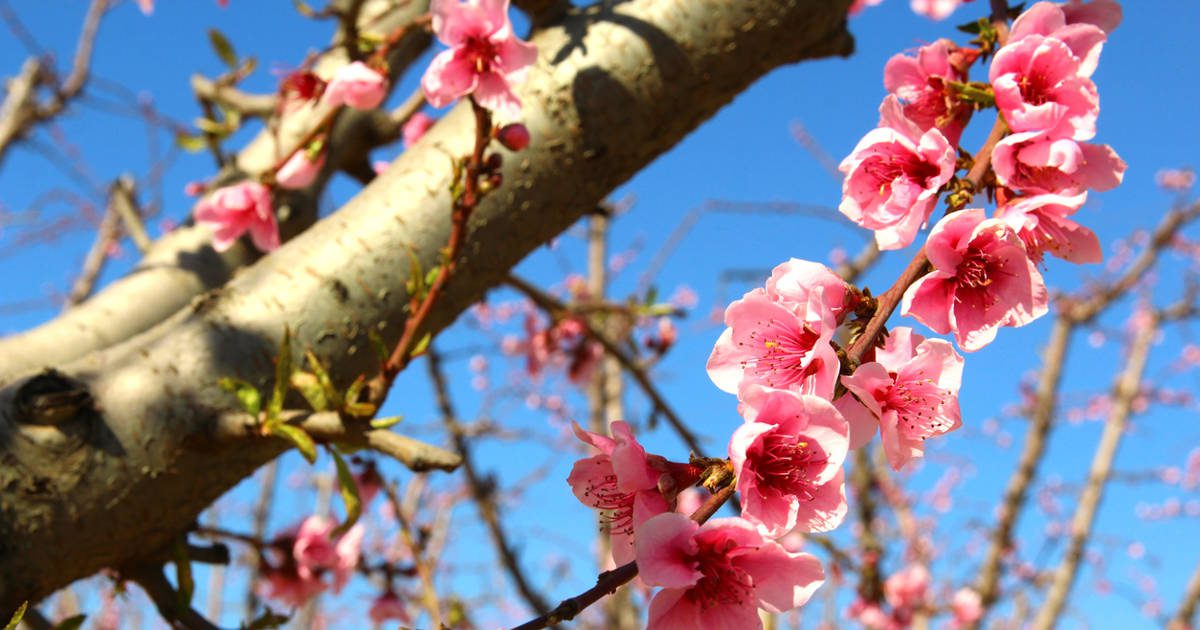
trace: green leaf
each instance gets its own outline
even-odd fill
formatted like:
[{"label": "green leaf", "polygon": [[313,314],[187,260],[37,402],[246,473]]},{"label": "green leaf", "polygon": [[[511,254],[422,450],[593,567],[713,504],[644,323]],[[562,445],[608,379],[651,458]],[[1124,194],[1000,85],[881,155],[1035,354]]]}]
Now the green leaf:
[{"label": "green leaf", "polygon": [[187,552],[186,539],[182,536],[175,539],[173,546],[173,563],[175,564],[178,589],[178,603],[181,609],[190,608],[195,586],[190,559]]},{"label": "green leaf", "polygon": [[428,271],[425,275],[424,284],[427,286],[433,286],[441,270],[441,265],[436,265],[431,268]]},{"label": "green leaf", "polygon": [[386,362],[390,355],[390,351],[380,335],[375,330],[368,330],[368,339],[371,345],[378,357],[381,363]]},{"label": "green leaf", "polygon": [[403,420],[403,416],[393,416],[390,417],[374,419],[370,421],[370,426],[374,429],[387,429],[399,423]]},{"label": "green leaf", "polygon": [[418,299],[425,293],[424,275],[420,261],[413,250],[409,248],[408,253],[410,260],[410,274],[409,278],[406,282],[406,290],[409,295]]},{"label": "green leaf", "polygon": [[207,141],[203,136],[186,134],[180,133],[175,136],[175,144],[188,153],[196,153],[204,150],[207,146]]},{"label": "green leaf", "polygon": [[232,69],[236,69],[238,65],[238,61],[236,53],[232,45],[224,34],[214,28],[208,30],[208,35],[211,46],[218,57],[228,66]]},{"label": "green leaf", "polygon": [[240,379],[229,377],[223,377],[217,382],[220,388],[236,396],[243,410],[256,418],[259,416],[261,409],[261,396],[258,390],[252,384]]},{"label": "green leaf", "polygon": [[306,350],[305,354],[309,367],[318,380],[330,408],[340,408],[342,401],[341,397],[330,376],[318,357],[310,350]]},{"label": "green leaf", "polygon": [[991,25],[986,18],[980,18],[978,20],[964,24],[959,25],[955,28],[962,32],[974,35],[979,35],[984,29]]},{"label": "green leaf", "polygon": [[246,630],[269,630],[280,627],[288,621],[290,617],[275,612],[268,608],[262,615],[243,627]]},{"label": "green leaf", "polygon": [[14,613],[4,630],[15,630],[18,625],[22,620],[28,608],[28,601],[22,603],[18,609]]},{"label": "green leaf", "polygon": [[64,619],[52,627],[52,630],[77,630],[82,627],[83,623],[87,619],[87,614],[77,614]]},{"label": "green leaf", "polygon": [[346,509],[346,519],[333,532],[333,536],[337,537],[349,530],[361,516],[362,504],[358,492],[358,487],[348,466],[336,449],[330,446],[327,450],[333,458],[336,466],[340,493]]},{"label": "green leaf", "polygon": [[362,390],[365,384],[365,375],[359,375],[353,383],[347,389],[344,399],[346,405],[357,403]]},{"label": "green leaf", "polygon": [[223,136],[227,135],[229,128],[225,123],[219,122],[203,117],[197,117],[194,121],[195,126],[206,134],[217,136]]},{"label": "green leaf", "polygon": [[343,411],[352,416],[358,418],[370,418],[374,416],[377,410],[376,406],[370,403],[364,402],[356,402],[352,403],[348,403],[344,406]]},{"label": "green leaf", "polygon": [[410,357],[415,358],[420,356],[428,350],[432,336],[431,332],[426,332],[416,344],[410,353]]},{"label": "green leaf", "polygon": [[271,434],[275,435],[292,443],[301,453],[310,464],[315,464],[317,456],[316,446],[311,437],[302,429],[298,427],[284,423],[278,423],[270,427]]},{"label": "green leaf", "polygon": [[286,325],[280,345],[280,349],[275,368],[275,381],[270,400],[267,407],[267,423],[272,424],[278,419],[282,411],[284,398],[290,381],[291,374],[294,370],[292,359],[290,330]]},{"label": "green leaf", "polygon": [[324,391],[320,384],[318,377],[314,374],[302,371],[296,371],[290,376],[290,386],[300,392],[314,411],[321,412],[330,408]]}]

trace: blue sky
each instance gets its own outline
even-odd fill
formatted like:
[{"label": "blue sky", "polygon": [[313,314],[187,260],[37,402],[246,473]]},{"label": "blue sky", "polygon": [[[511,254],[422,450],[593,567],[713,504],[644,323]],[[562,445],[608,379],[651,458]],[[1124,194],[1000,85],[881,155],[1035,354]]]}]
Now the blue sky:
[{"label": "blue sky", "polygon": [[[681,284],[696,289],[702,304],[682,326],[682,342],[656,370],[663,392],[718,453],[739,421],[734,400],[711,385],[702,367],[720,330],[707,321],[708,312],[751,287],[743,281],[724,285],[719,279],[730,270],[761,270],[761,276],[790,256],[825,261],[836,246],[855,253],[869,234],[837,218],[840,185],[788,131],[797,121],[838,161],[876,123],[883,65],[890,56],[943,36],[963,41],[952,25],[982,16],[986,2],[971,3],[944,24],[914,16],[902,0],[890,0],[850,21],[858,46],[854,56],[784,68],[764,78],[673,150],[656,161],[613,194],[636,200],[631,211],[614,222],[613,249],[639,251],[629,268],[614,279],[614,296],[636,291],[639,273],[683,217],[713,201],[801,203],[815,210],[797,215],[707,213],[667,261],[655,282],[666,295]],[[1111,144],[1130,165],[1121,188],[1093,197],[1079,216],[1105,243],[1156,223],[1174,199],[1153,184],[1157,169],[1196,165],[1195,148],[1200,142],[1193,46],[1200,5],[1184,0],[1128,2],[1125,22],[1110,38],[1095,76],[1103,105],[1097,141]],[[208,1],[161,2],[153,18],[144,17],[128,2],[116,8],[103,26],[95,63],[96,74],[152,99],[159,111],[185,122],[199,114],[186,82],[192,72],[215,74],[221,66],[207,45],[206,27],[225,31],[240,52],[258,57],[260,69],[245,87],[268,92],[276,79],[269,70],[292,66],[328,39],[328,25],[302,19],[286,4],[233,0],[224,11]],[[954,512],[939,519],[950,547],[933,573],[957,584],[972,576],[976,562],[955,561],[972,542],[972,527],[987,521],[1015,457],[1014,449],[998,449],[980,428],[1016,398],[1017,379],[1036,365],[1035,353],[1049,329],[1049,318],[1018,330],[1005,330],[995,344],[968,357],[963,393],[964,429],[939,440],[925,465],[913,475],[913,487],[926,488],[953,466],[964,472]],[[1107,559],[1107,574],[1115,584],[1133,584],[1135,571],[1154,575],[1168,611],[1173,610],[1189,573],[1200,559],[1194,519],[1148,522],[1135,518],[1138,502],[1199,498],[1155,485],[1113,484],[1101,510],[1096,549]],[[560,453],[506,516],[535,582],[553,600],[577,593],[594,578],[590,539],[596,524],[563,483],[572,457]],[[19,246],[22,225],[0,226],[0,266],[5,272],[0,304],[24,302],[67,291],[92,235],[78,230],[45,245]],[[143,176],[148,169],[146,134],[139,122],[87,107],[76,108],[61,123],[62,135],[79,149],[101,185],[126,170]],[[1139,417],[1118,458],[1118,470],[1133,471],[1180,464],[1200,439],[1196,409],[1164,409]],[[0,209],[19,214],[44,192],[59,187],[87,196],[93,194],[38,154],[19,148],[0,168]],[[492,591],[507,584],[480,569],[492,556],[468,504],[459,508],[449,561],[459,566],[452,584],[466,593]],[[68,59],[84,4],[15,3],[14,8],[45,47]],[[1081,480],[1100,431],[1098,422],[1057,428],[1044,474],[1072,484]],[[1066,376],[1069,400],[1106,390],[1120,359],[1113,343],[1094,349],[1081,337]],[[1121,596],[1098,594],[1086,573],[1075,589],[1078,617],[1101,627],[1139,627],[1150,623]],[[496,471],[502,485],[514,483],[555,455],[543,447],[486,441],[478,451],[484,467]],[[550,286],[583,269],[583,252],[575,229],[553,251],[543,248],[521,264],[520,273]],[[406,431],[423,432],[437,424],[422,366],[403,376],[386,412],[406,415]],[[211,158],[181,154],[164,175],[162,216],[181,221],[190,210],[183,184],[212,174]],[[487,409],[497,423],[556,437],[562,428],[515,400]],[[449,365],[460,412],[470,419],[485,403],[472,388],[465,360]],[[19,330],[53,316],[58,307],[48,303],[43,308],[0,309],[0,332]],[[1052,261],[1046,274],[1051,285],[1068,289],[1102,270]],[[460,358],[485,339],[462,322],[436,343]],[[912,252],[891,253],[865,280],[877,293],[885,289]],[[1182,343],[1197,341],[1185,329],[1165,336],[1149,372],[1161,375]],[[276,512],[276,526],[288,525],[313,504],[309,492],[292,492]],[[0,73],[13,74],[27,53],[11,36],[0,38]],[[646,436],[649,449],[680,460],[687,454],[662,427]],[[1031,512],[1021,523],[1022,545],[1033,550],[1041,543],[1046,519]],[[1161,302],[1176,296],[1183,264],[1174,260],[1155,291]],[[327,194],[329,211],[354,193],[357,184],[341,178]],[[245,484],[228,497],[233,529],[253,488]],[[566,577],[549,577],[547,558],[568,557],[574,562]],[[1133,562],[1123,551],[1132,540],[1145,541],[1149,559]],[[640,395],[627,396],[631,420],[644,420],[648,407]],[[991,122],[984,118],[970,128],[963,146],[975,147]],[[1001,418],[999,427],[1019,445],[1024,422]],[[490,375],[494,383],[506,382],[508,364],[496,357]],[[371,591],[360,586],[340,602],[356,608]],[[61,205],[45,208],[43,219],[70,215],[76,210]],[[1194,374],[1167,381],[1176,388],[1195,390]],[[112,278],[131,262],[132,246],[107,273]],[[298,457],[288,457],[287,470],[302,477],[307,470]],[[395,92],[402,99],[415,85],[415,72]],[[1118,328],[1126,312],[1120,309],[1104,326]],[[400,148],[392,146],[376,157],[390,159]]]}]

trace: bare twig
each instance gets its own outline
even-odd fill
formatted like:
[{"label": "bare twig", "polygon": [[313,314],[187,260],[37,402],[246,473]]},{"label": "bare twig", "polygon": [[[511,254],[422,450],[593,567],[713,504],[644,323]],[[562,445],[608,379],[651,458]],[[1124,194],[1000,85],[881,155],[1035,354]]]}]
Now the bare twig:
[{"label": "bare twig", "polygon": [[449,389],[441,364],[441,356],[431,348],[427,356],[430,376],[434,385],[438,407],[456,450],[462,461],[462,468],[481,519],[484,523],[502,564],[522,597],[536,614],[545,614],[550,608],[543,596],[529,583],[520,567],[520,562],[505,533],[494,495],[494,482],[489,478],[481,477],[472,459],[470,446],[451,401]]},{"label": "bare twig", "polygon": [[[653,405],[655,413],[661,414],[695,455],[703,455],[696,437],[658,391],[643,368],[606,335],[597,330],[585,317],[579,320],[586,334],[601,345],[609,355],[616,359],[634,380]],[[546,311],[553,317],[559,317],[571,313],[571,309],[564,304],[527,281],[513,274],[509,274],[505,281],[510,286],[525,295],[536,305]]]},{"label": "bare twig", "polygon": [[159,566],[142,566],[121,574],[139,584],[153,602],[160,615],[174,627],[189,630],[217,630],[217,626],[208,620],[199,612],[182,602],[179,594],[166,578]]},{"label": "bare twig", "polygon": [[1114,384],[1112,392],[1112,407],[1092,461],[1087,483],[1079,498],[1077,507],[1071,522],[1068,546],[1063,559],[1056,570],[1046,598],[1032,625],[1033,630],[1049,630],[1055,626],[1067,600],[1078,570],[1113,463],[1117,451],[1131,415],[1134,398],[1138,394],[1151,346],[1159,330],[1161,313],[1152,313],[1137,331],[1130,350],[1126,366]]},{"label": "bare twig", "polygon": [[[427,443],[383,429],[373,429],[363,422],[347,422],[334,412],[314,412],[286,411],[281,415],[282,421],[294,424],[304,430],[320,443],[333,441],[366,447],[399,460],[411,470],[419,472],[433,470],[454,471],[461,463],[461,458],[457,454]],[[275,439],[268,436],[263,436],[257,419],[245,413],[223,414],[210,435],[217,442],[251,439]]]},{"label": "bare twig", "polygon": [[1189,630],[1193,627],[1192,622],[1196,615],[1197,606],[1200,601],[1200,563],[1190,578],[1180,605],[1167,626],[1169,630]]},{"label": "bare twig", "polygon": [[384,483],[383,489],[392,507],[399,525],[400,534],[408,550],[422,584],[423,598],[423,603],[430,616],[430,627],[435,628],[441,628],[441,610],[434,582],[433,571],[427,560],[425,552],[417,542],[413,535],[413,530],[409,511],[404,506],[394,486],[390,483]]},{"label": "bare twig", "polygon": [[250,94],[242,91],[232,86],[220,83],[198,74],[194,74],[191,78],[191,87],[196,96],[202,100],[217,103],[226,108],[235,110],[246,117],[257,117],[264,118],[273,115],[277,110],[279,98],[276,94]]}]

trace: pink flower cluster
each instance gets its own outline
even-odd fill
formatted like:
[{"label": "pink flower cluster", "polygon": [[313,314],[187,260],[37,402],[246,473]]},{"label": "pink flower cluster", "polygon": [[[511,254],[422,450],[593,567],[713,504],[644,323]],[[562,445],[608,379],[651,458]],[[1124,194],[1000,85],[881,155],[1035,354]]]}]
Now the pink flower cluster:
[{"label": "pink flower cluster", "polygon": [[270,548],[276,555],[275,562],[268,562],[263,571],[267,584],[267,596],[294,607],[299,607],[316,595],[330,588],[336,593],[344,587],[358,566],[364,530],[363,524],[356,524],[338,538],[331,536],[336,525],[332,519],[321,516],[310,516],[297,526],[276,536]]}]

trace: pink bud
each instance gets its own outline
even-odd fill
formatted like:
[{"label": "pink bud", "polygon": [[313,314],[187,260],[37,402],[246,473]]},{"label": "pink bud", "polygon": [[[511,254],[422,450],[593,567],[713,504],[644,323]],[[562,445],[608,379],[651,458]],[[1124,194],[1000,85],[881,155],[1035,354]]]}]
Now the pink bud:
[{"label": "pink bud", "polygon": [[280,188],[296,190],[305,188],[312,184],[324,163],[325,159],[324,154],[319,155],[316,160],[312,160],[307,149],[296,150],[292,155],[280,168],[276,174],[276,182]]},{"label": "pink bud", "polygon": [[345,105],[360,110],[369,110],[379,106],[387,95],[387,79],[377,71],[362,62],[354,62],[339,69],[324,90],[323,101],[329,106]]},{"label": "pink bud", "polygon": [[530,140],[530,134],[527,128],[522,124],[516,123],[506,125],[499,130],[497,134],[497,140],[506,148],[512,151],[520,151],[528,147]]}]

